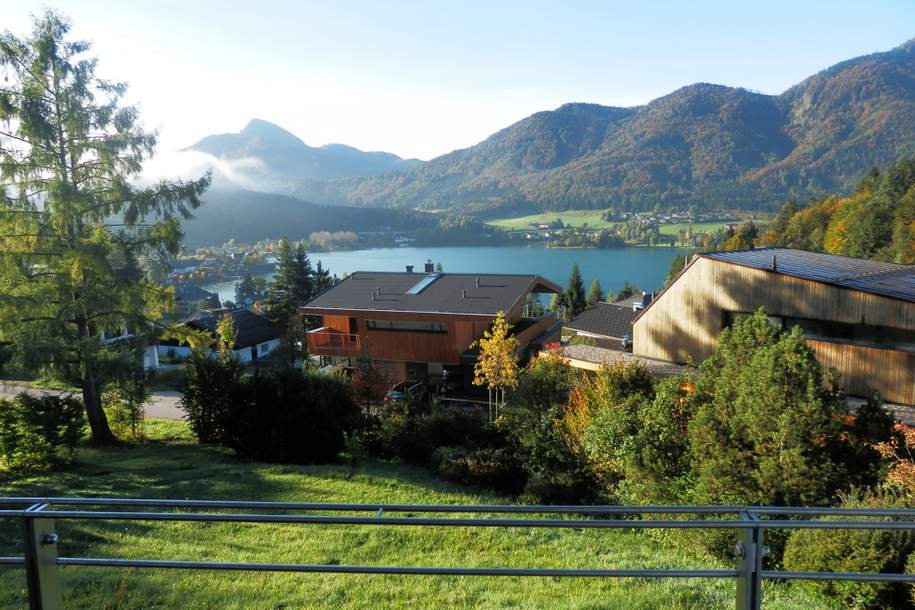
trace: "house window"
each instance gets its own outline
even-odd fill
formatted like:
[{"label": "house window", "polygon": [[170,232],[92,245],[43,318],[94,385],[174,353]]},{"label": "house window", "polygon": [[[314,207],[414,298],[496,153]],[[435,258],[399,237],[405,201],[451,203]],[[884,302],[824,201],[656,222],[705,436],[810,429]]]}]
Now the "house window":
[{"label": "house window", "polygon": [[268,353],[270,348],[269,343],[261,343],[259,347],[259,351],[261,355],[264,355]]},{"label": "house window", "polygon": [[448,323],[438,322],[405,321],[399,320],[371,320],[366,320],[366,325],[369,330],[394,331],[419,332],[436,333],[448,333]]},{"label": "house window", "polygon": [[[774,327],[789,330],[796,326],[800,327],[806,337],[819,340],[838,341],[888,348],[915,350],[915,331],[896,327],[865,324],[858,324],[826,320],[773,316],[766,316]],[[744,312],[724,311],[724,327],[730,327],[737,319],[751,314]]]}]

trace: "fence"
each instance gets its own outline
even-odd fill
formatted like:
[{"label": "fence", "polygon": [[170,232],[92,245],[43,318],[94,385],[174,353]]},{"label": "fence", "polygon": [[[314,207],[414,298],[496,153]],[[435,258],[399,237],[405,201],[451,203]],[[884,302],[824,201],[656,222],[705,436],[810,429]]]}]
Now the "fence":
[{"label": "fence", "polygon": [[[0,499],[0,519],[17,519],[22,523],[24,556],[0,557],[0,566],[25,566],[31,610],[57,610],[63,608],[59,566],[152,568],[157,569],[260,571],[280,572],[397,575],[448,575],[485,577],[694,578],[737,579],[735,607],[739,610],[759,609],[762,602],[762,582],[766,580],[826,580],[896,582],[915,582],[914,574],[804,572],[765,570],[762,562],[768,551],[764,543],[764,531],[774,529],[915,530],[915,509],[857,509],[725,506],[586,506],[338,504],[235,501],[16,497]],[[59,520],[233,522],[326,525],[523,528],[686,529],[725,529],[738,531],[735,547],[736,562],[734,569],[587,569],[454,567],[246,563],[59,556],[58,547],[60,540],[54,523]],[[287,511],[283,514],[228,512],[224,511]],[[685,519],[673,518],[683,515],[714,517]],[[813,518],[825,516],[836,517],[828,520]]]}]

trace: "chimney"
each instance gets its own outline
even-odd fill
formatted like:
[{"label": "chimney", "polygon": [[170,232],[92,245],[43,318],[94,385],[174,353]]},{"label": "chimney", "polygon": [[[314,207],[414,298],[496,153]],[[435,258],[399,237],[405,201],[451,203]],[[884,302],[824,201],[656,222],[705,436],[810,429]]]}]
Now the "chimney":
[{"label": "chimney", "polygon": [[424,271],[427,273],[433,273],[434,271],[434,265],[431,259],[427,259],[424,266]]},{"label": "chimney", "polygon": [[646,307],[652,302],[653,298],[653,292],[644,292],[643,290],[642,297],[642,308]]},{"label": "chimney", "polygon": [[778,271],[777,264],[776,255],[773,255],[772,260],[772,271]]},{"label": "chimney", "polygon": [[412,265],[406,265],[406,272],[409,273],[413,273],[414,266]]}]

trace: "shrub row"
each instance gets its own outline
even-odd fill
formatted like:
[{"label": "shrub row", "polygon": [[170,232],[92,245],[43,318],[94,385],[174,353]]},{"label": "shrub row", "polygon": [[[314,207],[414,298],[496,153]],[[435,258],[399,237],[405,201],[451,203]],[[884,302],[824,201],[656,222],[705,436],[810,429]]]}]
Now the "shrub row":
[{"label": "shrub row", "polygon": [[48,395],[34,396],[23,393],[10,400],[0,400],[0,472],[11,471],[44,470],[71,459],[85,426],[85,420],[82,402],[75,397]]},{"label": "shrub row", "polygon": [[321,463],[333,461],[344,448],[346,435],[357,427],[360,421],[360,412],[353,400],[348,382],[340,377],[289,369],[245,375],[240,362],[231,353],[212,356],[202,353],[193,353],[188,362],[184,393],[181,404],[196,435],[202,442],[217,443],[234,449],[239,456],[262,461],[296,463]]}]

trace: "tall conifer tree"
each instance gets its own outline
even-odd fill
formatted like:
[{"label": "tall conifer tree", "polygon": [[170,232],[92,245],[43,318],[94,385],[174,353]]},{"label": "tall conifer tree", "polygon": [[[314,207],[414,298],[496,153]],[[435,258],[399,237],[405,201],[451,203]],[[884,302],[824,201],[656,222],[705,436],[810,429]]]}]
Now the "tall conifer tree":
[{"label": "tall conifer tree", "polygon": [[127,85],[96,78],[96,60],[86,56],[90,44],[69,39],[70,22],[49,10],[35,20],[31,35],[22,39],[8,32],[0,35],[0,303],[0,342],[10,346],[20,366],[33,369],[50,368],[67,381],[80,385],[94,444],[108,444],[115,440],[99,401],[103,385],[135,360],[136,349],[127,341],[104,342],[101,333],[123,328],[141,335],[167,330],[160,317],[173,305],[173,293],[149,279],[137,263],[141,257],[164,265],[166,257],[177,255],[181,238],[180,220],[190,218],[210,180],[208,176],[192,182],[166,181],[140,188],[133,181],[155,149],[156,137],[139,126],[137,109],[120,104]]}]

